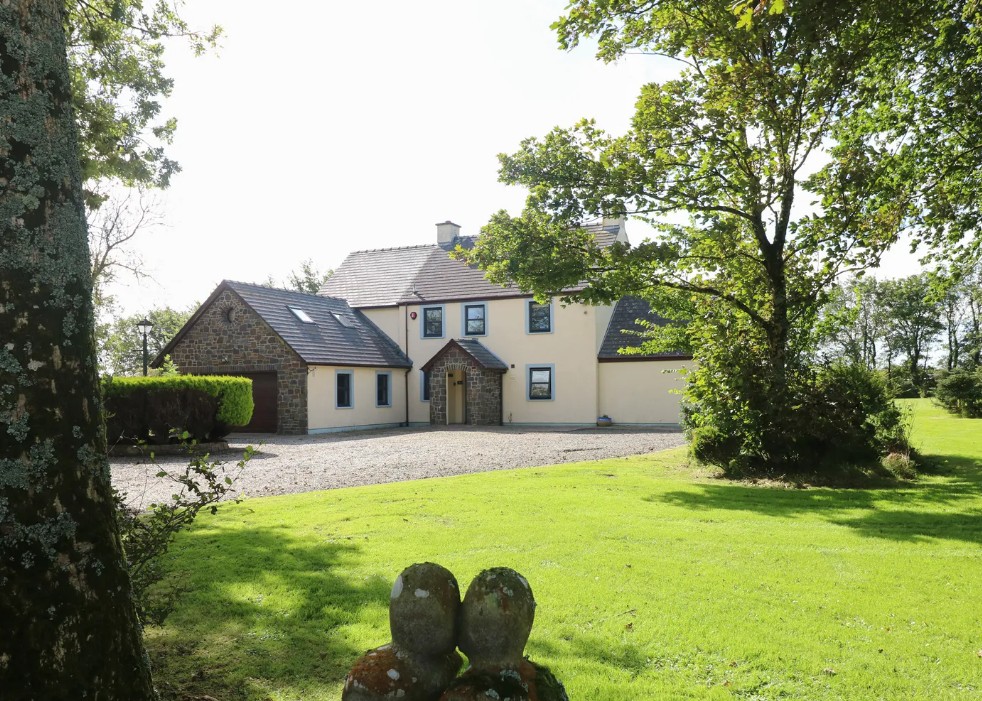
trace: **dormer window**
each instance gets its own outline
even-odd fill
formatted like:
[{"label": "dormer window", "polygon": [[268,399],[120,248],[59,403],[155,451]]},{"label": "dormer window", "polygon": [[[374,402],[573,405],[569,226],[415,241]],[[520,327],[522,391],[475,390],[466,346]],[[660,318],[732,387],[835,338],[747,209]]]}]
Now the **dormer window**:
[{"label": "dormer window", "polygon": [[303,323],[308,324],[314,324],[313,319],[302,309],[297,307],[289,306],[288,305],[288,309],[293,313],[295,317]]}]

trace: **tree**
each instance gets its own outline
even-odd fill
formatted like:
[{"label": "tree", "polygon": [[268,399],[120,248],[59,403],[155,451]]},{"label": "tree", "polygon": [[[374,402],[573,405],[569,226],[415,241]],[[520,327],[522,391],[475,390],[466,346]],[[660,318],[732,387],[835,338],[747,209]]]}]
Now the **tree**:
[{"label": "tree", "polygon": [[139,232],[159,226],[162,220],[156,198],[142,186],[131,188],[112,188],[110,183],[108,194],[98,193],[103,202],[97,209],[87,211],[93,293],[97,308],[103,300],[110,301],[106,286],[115,281],[120,272],[128,273],[138,279],[146,277],[142,258],[129,249],[129,245]]},{"label": "tree", "polygon": [[884,331],[886,323],[885,312],[881,303],[881,284],[874,277],[850,278],[832,290],[824,310],[820,344],[829,356],[844,359],[872,370],[878,368],[885,346]]},{"label": "tree", "polygon": [[287,289],[293,289],[302,292],[306,292],[312,294],[317,294],[322,286],[333,274],[333,270],[329,269],[322,273],[314,266],[312,259],[307,259],[301,262],[300,270],[291,271],[288,281]]},{"label": "tree", "polygon": [[915,389],[922,394],[926,392],[926,370],[920,366],[926,359],[932,345],[943,329],[941,303],[932,294],[931,281],[925,273],[895,280],[886,280],[881,283],[881,298],[887,321],[886,336],[891,349],[905,358],[905,371]]},{"label": "tree", "polygon": [[[806,361],[816,345],[815,325],[819,310],[837,277],[873,266],[903,228],[912,203],[897,194],[902,182],[892,155],[875,144],[835,143],[833,125],[872,96],[862,90],[872,63],[895,54],[895,46],[929,20],[920,6],[902,0],[891,3],[893,21],[882,22],[885,2],[831,3],[820,0],[796,0],[775,13],[761,12],[748,23],[730,0],[621,0],[576,0],[553,26],[566,50],[588,37],[598,38],[598,58],[611,61],[632,50],[670,56],[684,66],[679,79],[643,86],[631,129],[619,138],[605,133],[589,120],[522,143],[518,153],[501,157],[500,179],[531,190],[522,216],[494,215],[472,251],[458,253],[501,282],[509,280],[539,295],[560,294],[586,302],[607,302],[627,293],[650,297],[655,290],[677,290],[698,310],[688,323],[699,366],[690,377],[704,388],[689,418],[696,426],[715,411],[754,415],[740,430],[741,450],[769,471],[789,469],[801,455],[789,439],[797,428],[796,408],[813,381]],[[580,225],[587,217],[635,214],[656,227],[656,238],[633,248],[622,246],[600,247]],[[823,150],[829,162],[816,170],[815,158]],[[582,292],[564,292],[586,280]],[[810,199],[816,207],[802,211]]]},{"label": "tree", "polygon": [[317,294],[324,283],[332,276],[334,271],[330,269],[322,272],[314,266],[313,260],[308,258],[302,261],[298,270],[292,270],[284,283],[269,275],[265,282],[261,283],[264,287],[293,290],[309,294]]},{"label": "tree", "polygon": [[[104,373],[116,376],[133,376],[142,374],[143,366],[143,336],[136,324],[145,317],[139,314],[114,319],[109,326],[103,343],[98,348],[100,364]],[[145,316],[154,324],[148,334],[148,354],[151,361],[156,357],[190,318],[197,305],[185,310],[175,310],[168,307],[151,309]]]},{"label": "tree", "polygon": [[4,437],[0,444],[0,618],[6,625],[0,640],[0,685],[5,699],[153,699],[154,693],[121,550],[111,494],[94,348],[91,285],[76,126],[71,112],[71,86],[66,58],[65,5],[59,0],[22,0],[0,4],[0,180],[0,383],[0,416]]},{"label": "tree", "polygon": [[[67,0],[65,22],[68,44],[74,110],[79,125],[83,181],[88,184],[117,179],[127,186],[165,187],[180,165],[165,155],[165,146],[171,142],[177,125],[175,118],[162,119],[160,99],[170,95],[174,82],[164,74],[164,38],[184,37],[197,55],[215,46],[222,30],[216,26],[203,32],[193,31],[177,12],[177,0],[159,0],[146,8],[144,0]],[[105,196],[96,188],[86,193],[89,207],[97,206]]]}]

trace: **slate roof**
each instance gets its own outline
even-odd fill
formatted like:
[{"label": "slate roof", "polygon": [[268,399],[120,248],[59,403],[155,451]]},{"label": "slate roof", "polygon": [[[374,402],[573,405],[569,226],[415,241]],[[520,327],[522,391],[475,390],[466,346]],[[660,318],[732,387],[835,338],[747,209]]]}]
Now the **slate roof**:
[{"label": "slate roof", "polygon": [[[448,257],[448,249],[435,243],[428,245],[359,251],[351,253],[320,289],[319,294],[343,298],[353,307],[381,307],[407,304],[475,299],[489,299],[528,296],[513,285],[499,286],[486,280],[484,271]],[[599,223],[587,225],[584,229],[593,233],[602,247],[613,244],[620,229],[619,225],[606,225]],[[454,243],[466,248],[472,247],[477,237],[457,237]]]},{"label": "slate roof", "polygon": [[[221,284],[162,352],[160,357],[170,352],[206,308],[226,289],[232,290],[254,311],[308,364],[408,368],[412,366],[412,362],[397,345],[362,313],[352,308],[342,299],[225,280]],[[314,323],[304,323],[289,308],[302,309]]]},{"label": "slate roof", "polygon": [[598,355],[598,360],[618,361],[661,359],[689,359],[690,355],[680,352],[626,355],[618,353],[619,348],[639,348],[645,339],[631,332],[642,332],[647,329],[636,322],[641,319],[660,326],[667,324],[667,320],[652,311],[648,302],[638,297],[624,296],[616,304]]},{"label": "slate roof", "polygon": [[484,368],[501,372],[507,372],[508,366],[476,339],[463,338],[459,339],[452,339],[425,364],[420,368],[424,371],[429,370],[438,359],[444,355],[449,348],[456,347],[469,355]]}]

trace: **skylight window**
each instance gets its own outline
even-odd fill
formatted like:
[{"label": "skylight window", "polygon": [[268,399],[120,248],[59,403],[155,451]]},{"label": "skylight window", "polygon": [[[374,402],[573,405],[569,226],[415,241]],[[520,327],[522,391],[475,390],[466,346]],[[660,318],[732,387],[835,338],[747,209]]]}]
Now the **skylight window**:
[{"label": "skylight window", "polygon": [[302,309],[297,307],[289,306],[288,305],[288,309],[302,322],[306,324],[314,324],[313,319]]},{"label": "skylight window", "polygon": [[332,314],[335,318],[341,325],[350,328],[354,328],[355,324],[353,320],[336,312],[332,312]]}]

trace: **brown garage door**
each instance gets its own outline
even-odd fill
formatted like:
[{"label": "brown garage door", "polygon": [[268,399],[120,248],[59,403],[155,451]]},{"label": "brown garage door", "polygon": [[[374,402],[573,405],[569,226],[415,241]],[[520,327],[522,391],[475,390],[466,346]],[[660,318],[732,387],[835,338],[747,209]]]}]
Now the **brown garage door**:
[{"label": "brown garage door", "polygon": [[237,430],[242,432],[265,433],[276,433],[278,426],[277,402],[278,398],[277,381],[277,375],[274,371],[269,373],[236,373],[236,375],[250,378],[253,382],[253,390],[254,410],[252,419],[248,425],[243,428]]}]

